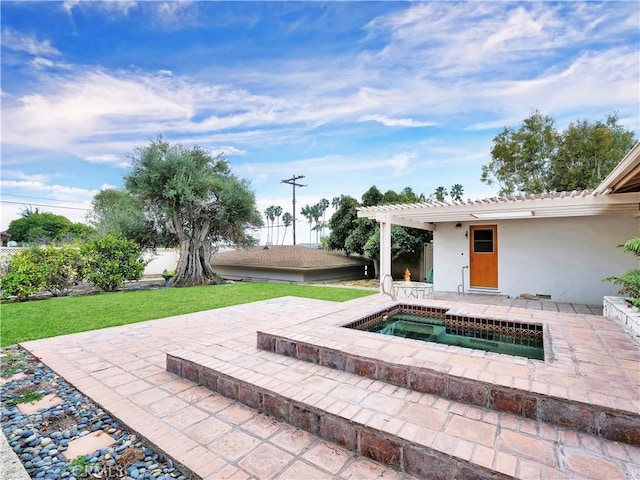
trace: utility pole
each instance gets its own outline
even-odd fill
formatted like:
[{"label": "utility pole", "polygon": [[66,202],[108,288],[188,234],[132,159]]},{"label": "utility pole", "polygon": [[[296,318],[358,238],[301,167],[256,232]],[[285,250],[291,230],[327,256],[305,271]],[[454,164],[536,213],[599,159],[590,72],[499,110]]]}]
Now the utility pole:
[{"label": "utility pole", "polygon": [[281,180],[281,183],[286,183],[292,185],[293,193],[293,217],[292,221],[293,225],[293,245],[296,245],[296,211],[295,188],[298,187],[304,187],[308,185],[304,185],[296,183],[296,180],[300,179],[305,177],[302,175],[293,175],[292,178],[288,179]]}]

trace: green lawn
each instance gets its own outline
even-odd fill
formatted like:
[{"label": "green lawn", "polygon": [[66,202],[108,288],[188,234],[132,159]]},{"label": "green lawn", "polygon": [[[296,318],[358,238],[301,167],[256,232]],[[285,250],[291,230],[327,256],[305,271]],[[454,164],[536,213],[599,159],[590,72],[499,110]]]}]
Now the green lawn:
[{"label": "green lawn", "polygon": [[26,341],[139,322],[154,319],[286,296],[294,296],[340,302],[369,295],[375,292],[369,290],[277,283],[237,283],[228,285],[131,291],[57,298],[19,303],[5,303],[0,306],[0,346],[6,346]]}]

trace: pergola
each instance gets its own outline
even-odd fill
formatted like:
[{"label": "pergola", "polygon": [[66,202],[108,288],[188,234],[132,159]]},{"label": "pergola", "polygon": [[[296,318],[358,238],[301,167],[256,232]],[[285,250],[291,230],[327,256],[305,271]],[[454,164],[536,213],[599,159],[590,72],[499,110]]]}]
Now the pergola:
[{"label": "pergola", "polygon": [[554,192],[534,195],[530,194],[523,194],[457,202],[439,202],[404,204],[363,207],[358,209],[358,217],[373,219],[380,223],[380,278],[382,283],[387,275],[391,275],[391,225],[398,225],[435,231],[439,222],[471,222],[481,220],[497,220],[512,219],[615,215],[625,215],[640,218],[640,141],[601,183],[596,189],[588,191]]}]

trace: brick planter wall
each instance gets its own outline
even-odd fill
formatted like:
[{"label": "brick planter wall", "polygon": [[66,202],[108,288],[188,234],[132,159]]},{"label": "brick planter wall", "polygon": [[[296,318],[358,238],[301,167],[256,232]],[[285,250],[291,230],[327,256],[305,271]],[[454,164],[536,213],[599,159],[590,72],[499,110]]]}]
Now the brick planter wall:
[{"label": "brick planter wall", "polygon": [[633,337],[640,341],[640,313],[636,308],[632,307],[626,302],[624,298],[620,297],[605,296],[603,302],[603,316],[610,318],[615,320],[625,327]]}]

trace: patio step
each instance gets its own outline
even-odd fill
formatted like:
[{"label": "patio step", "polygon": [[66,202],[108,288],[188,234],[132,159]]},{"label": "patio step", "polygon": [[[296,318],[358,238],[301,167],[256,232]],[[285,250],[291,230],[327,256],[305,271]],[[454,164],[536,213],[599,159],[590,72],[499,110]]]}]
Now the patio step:
[{"label": "patio step", "polygon": [[429,393],[447,399],[518,416],[524,418],[567,428],[599,437],[640,447],[640,413],[618,409],[534,391],[515,385],[501,385],[437,370],[428,364],[421,365],[414,362],[376,358],[360,355],[358,349],[348,347],[349,342],[341,345],[327,335],[326,341],[304,335],[298,336],[288,331],[275,330],[257,333],[257,345],[260,349],[388,383],[423,393]]},{"label": "patio step", "polygon": [[280,420],[411,475],[433,479],[468,478],[489,479],[524,478],[632,478],[640,471],[640,449],[549,424],[424,393],[275,353],[247,348],[238,350],[220,344],[195,350],[184,349],[167,354],[167,370]]}]

